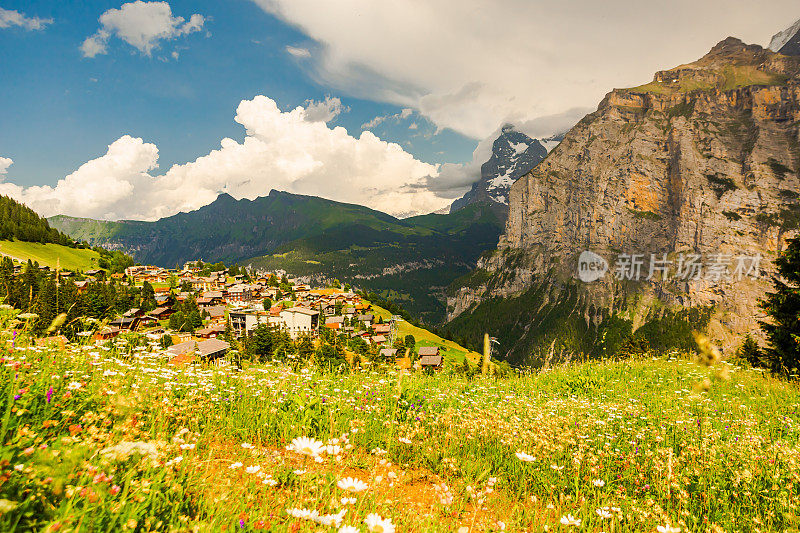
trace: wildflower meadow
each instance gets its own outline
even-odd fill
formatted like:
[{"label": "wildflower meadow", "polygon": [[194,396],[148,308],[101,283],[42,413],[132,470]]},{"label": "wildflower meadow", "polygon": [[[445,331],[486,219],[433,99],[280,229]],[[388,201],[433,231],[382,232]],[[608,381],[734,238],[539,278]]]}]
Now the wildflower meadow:
[{"label": "wildflower meadow", "polygon": [[724,363],[707,366],[687,356],[597,362],[500,377],[405,373],[390,369],[336,374],[278,363],[169,366],[167,354],[155,343],[121,341],[104,344],[37,345],[30,337],[11,333],[19,313],[5,305],[0,311],[1,396],[0,521],[1,531],[399,531],[560,531],[653,532],[795,531],[799,528],[800,453],[797,422],[798,386]]}]

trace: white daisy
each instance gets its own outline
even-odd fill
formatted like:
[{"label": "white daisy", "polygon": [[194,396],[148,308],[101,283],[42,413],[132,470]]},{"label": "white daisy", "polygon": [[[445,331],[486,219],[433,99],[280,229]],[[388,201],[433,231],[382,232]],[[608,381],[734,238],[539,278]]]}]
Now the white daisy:
[{"label": "white daisy", "polygon": [[337,482],[337,487],[341,489],[349,492],[356,493],[361,492],[368,489],[368,484],[360,480],[350,477],[342,479]]},{"label": "white daisy", "polygon": [[369,531],[373,533],[395,533],[395,527],[389,518],[384,519],[379,515],[375,513],[371,513],[366,517],[364,521]]}]

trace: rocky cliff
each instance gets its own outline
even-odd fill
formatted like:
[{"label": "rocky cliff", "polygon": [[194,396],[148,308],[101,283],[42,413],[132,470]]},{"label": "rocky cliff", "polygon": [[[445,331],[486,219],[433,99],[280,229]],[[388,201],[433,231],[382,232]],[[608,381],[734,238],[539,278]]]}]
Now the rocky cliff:
[{"label": "rocky cliff", "polygon": [[[768,287],[767,276],[773,259],[800,222],[800,135],[800,57],[779,54],[728,37],[697,62],[657,73],[651,83],[632,89],[613,90],[595,111],[575,126],[545,160],[511,186],[508,221],[496,253],[482,259],[477,273],[452,292],[448,308],[456,330],[478,317],[485,328],[504,323],[477,304],[499,298],[519,298],[535,289],[541,297],[510,318],[518,327],[503,347],[515,362],[529,361],[530,351],[558,340],[560,332],[542,332],[541,311],[570,294],[572,308],[567,311],[586,323],[587,331],[600,335],[599,323],[618,314],[629,322],[632,331],[672,309],[709,308],[708,330],[728,349],[737,343],[736,334],[753,330],[758,314],[757,301]],[[589,250],[598,265],[608,264],[608,273],[590,284],[578,278],[579,256]],[[746,272],[760,254],[762,275],[756,280]],[[581,342],[580,349],[590,349],[597,344]],[[640,275],[633,276],[637,263]]]}]

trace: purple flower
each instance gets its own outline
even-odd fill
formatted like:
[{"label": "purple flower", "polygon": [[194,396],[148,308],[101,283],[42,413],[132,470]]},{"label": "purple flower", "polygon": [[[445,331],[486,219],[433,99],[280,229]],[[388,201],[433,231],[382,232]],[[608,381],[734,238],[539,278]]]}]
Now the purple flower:
[{"label": "purple flower", "polygon": [[50,386],[50,387],[46,394],[47,403],[49,404],[50,403],[54,392],[52,386]]},{"label": "purple flower", "polygon": [[17,336],[17,332],[15,329],[12,334],[12,349],[16,348],[15,347],[15,341]]},{"label": "purple flower", "polygon": [[239,522],[239,526],[242,530],[245,526],[245,523],[243,519],[240,519]]},{"label": "purple flower", "polygon": [[21,399],[21,395],[20,394],[16,394],[14,397],[14,399],[15,401],[19,399],[20,397]]}]

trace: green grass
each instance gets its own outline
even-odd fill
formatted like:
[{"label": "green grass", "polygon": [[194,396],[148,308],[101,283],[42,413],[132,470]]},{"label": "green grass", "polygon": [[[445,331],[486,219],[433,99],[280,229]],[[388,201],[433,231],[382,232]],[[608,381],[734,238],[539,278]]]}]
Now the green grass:
[{"label": "green grass", "polygon": [[669,81],[661,82],[653,81],[647,84],[625,90],[636,93],[649,93],[661,95],[669,95],[677,93],[688,93],[698,91],[709,91],[718,88],[723,91],[727,91],[750,86],[778,86],[785,85],[787,81],[787,76],[777,73],[766,72],[751,65],[729,65],[716,72],[718,80],[716,84],[705,80],[694,79],[690,77],[685,77],[676,82]]},{"label": "green grass", "polygon": [[[443,338],[425,329],[418,327],[406,321],[403,321],[398,324],[397,337],[404,338],[408,335],[413,335],[416,340],[416,344],[417,348],[421,346],[438,346],[441,353],[445,356],[445,360],[455,364],[462,364],[466,356],[472,364],[478,364],[481,359],[481,354],[463,347],[455,342]],[[388,322],[392,315],[389,311],[373,304],[372,310],[374,314],[381,317]]]},{"label": "green grass", "polygon": [[[341,523],[362,527],[369,512],[391,519],[399,531],[500,531],[502,522],[506,531],[567,531],[560,518],[570,514],[581,521],[581,531],[653,531],[668,524],[684,531],[795,531],[798,527],[800,432],[798,424],[799,387],[734,367],[706,368],[681,358],[628,360],[568,366],[501,379],[466,379],[445,373],[432,376],[370,371],[341,375],[320,372],[302,362],[294,369],[277,364],[244,366],[241,372],[227,367],[166,367],[164,354],[123,343],[106,347],[28,348],[24,334],[13,351],[3,348],[4,365],[0,366],[0,507],[0,531],[74,531],[337,531],[287,514],[287,508],[305,508],[327,516],[346,508]],[[285,448],[295,437],[308,436],[340,447],[316,460]],[[367,490],[350,495],[336,485],[344,477],[355,477],[367,483]],[[0,346],[5,346],[13,313],[0,308]],[[354,504],[341,503],[342,496],[353,496]]]},{"label": "green grass", "polygon": [[98,268],[98,264],[100,257],[99,253],[86,249],[78,249],[50,243],[45,244],[17,241],[0,241],[0,253],[6,255],[23,262],[30,260],[51,268],[55,268],[59,262],[62,269],[73,270],[85,270]]}]

